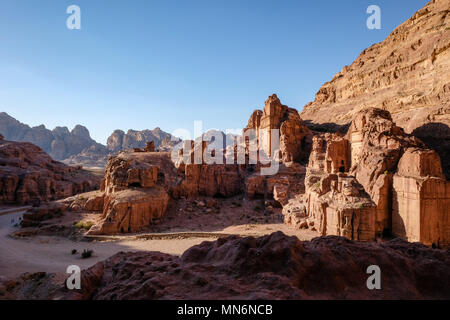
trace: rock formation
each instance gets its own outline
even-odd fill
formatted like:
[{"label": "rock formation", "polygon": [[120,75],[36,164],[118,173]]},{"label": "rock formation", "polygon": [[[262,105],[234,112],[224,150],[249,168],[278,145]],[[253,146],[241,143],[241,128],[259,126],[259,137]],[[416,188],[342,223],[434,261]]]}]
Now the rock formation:
[{"label": "rock formation", "polygon": [[450,247],[450,181],[446,181],[441,169],[439,156],[434,151],[410,148],[403,155],[400,160],[397,171],[393,178],[392,187],[392,230],[393,234],[413,242],[419,241],[427,245],[433,245],[439,247]]},{"label": "rock formation", "polygon": [[[317,238],[309,242],[301,242],[295,237],[288,237],[278,232],[261,238],[246,238],[230,237],[211,242],[204,242],[187,250],[181,257],[155,252],[119,253],[82,272],[81,290],[63,290],[63,279],[56,286],[56,276],[51,274],[29,275],[16,279],[0,281],[0,298],[45,299],[124,300],[179,299],[251,299],[255,300],[276,299],[450,299],[450,251],[432,249],[416,243],[412,244],[399,239],[383,243],[352,242],[344,238],[334,237]],[[381,290],[368,290],[366,269],[371,265],[378,265],[382,271]]]},{"label": "rock formation", "polygon": [[48,153],[51,157],[57,160],[62,160],[74,155],[81,153],[84,149],[98,144],[93,140],[91,138],[89,132],[85,127],[78,125],[71,131],[66,127],[56,127],[53,131],[46,129],[43,125],[31,128],[27,125],[21,123],[4,112],[0,114],[0,133],[2,133],[7,140],[22,142],[29,142],[34,144],[41,148],[44,152]]},{"label": "rock formation", "polygon": [[89,131],[85,127],[78,125],[71,131],[66,127],[56,127],[53,131],[46,129],[43,125],[31,128],[30,126],[21,123],[4,112],[0,114],[0,132],[7,140],[22,142],[29,142],[34,144],[41,148],[53,158],[61,161],[68,165],[76,166],[80,165],[88,167],[105,167],[109,156],[116,155],[119,151],[137,148],[145,148],[147,143],[152,141],[158,151],[171,151],[174,146],[181,141],[178,139],[173,139],[171,135],[159,129],[138,131],[130,130],[125,134],[122,130],[115,130],[108,139],[107,146],[98,143],[91,139]]},{"label": "rock formation", "polygon": [[361,111],[355,116],[346,135],[326,133],[314,136],[312,149],[305,182],[305,194],[298,194],[288,201],[284,209],[285,222],[300,228],[313,227],[322,235],[339,235],[355,240],[371,240],[391,234],[407,239],[441,247],[450,246],[449,217],[448,205],[450,200],[449,183],[443,174],[439,156],[435,151],[427,149],[423,143],[413,136],[407,134],[393,122],[390,113],[382,109],[369,108]]},{"label": "rock formation", "polygon": [[448,179],[450,179],[450,106],[450,84],[448,75],[450,74],[450,20],[448,0],[435,0],[429,2],[426,6],[392,32],[387,39],[366,49],[350,66],[346,66],[319,90],[314,101],[308,104],[301,113],[301,118],[313,127],[333,128],[332,124],[347,125],[360,110],[370,107],[382,109],[391,112],[394,121],[408,133],[412,133],[425,142],[429,148],[435,149],[441,156]]},{"label": "rock formation", "polygon": [[[96,193],[84,201],[80,201],[76,199],[68,199],[68,207],[74,210],[83,209],[87,210],[100,209],[103,213],[102,220],[100,224],[93,227],[88,233],[92,234],[107,234],[137,232],[160,221],[166,210],[170,199],[177,199],[181,197],[196,197],[201,195],[209,197],[218,196],[228,197],[242,192],[243,173],[238,165],[219,164],[215,165],[173,162],[169,153],[144,151],[139,149],[139,151],[123,151],[109,160],[100,194]],[[101,202],[101,206],[92,206]]]},{"label": "rock formation", "polygon": [[[107,234],[137,232],[161,219],[167,207],[169,199],[169,193],[173,193],[173,189],[180,181],[177,170],[171,161],[168,153],[150,152],[120,152],[118,156],[111,158],[108,163],[104,181],[102,185],[102,195],[96,194],[83,205],[87,209],[86,205],[91,201],[101,203],[101,210],[103,214],[101,224],[95,226],[90,230],[90,234]],[[98,201],[94,199],[103,198]]]},{"label": "rock formation", "polygon": [[32,204],[64,198],[71,196],[75,194],[89,191],[99,187],[100,183],[100,178],[78,168],[70,167],[55,161],[38,147],[30,143],[13,142],[5,140],[0,140],[0,203],[9,204]]},{"label": "rock formation", "polygon": [[[256,135],[260,149],[264,150],[267,155],[272,155],[275,151],[279,151],[281,162],[300,162],[305,160],[305,154],[307,154],[310,147],[310,140],[312,135],[310,131],[303,123],[298,113],[295,109],[282,105],[275,93],[266,100],[264,109],[262,112],[259,110],[254,111],[249,121],[247,126],[244,130],[244,136],[249,130],[253,130],[255,136]],[[280,142],[279,150],[275,150],[272,144],[270,137],[272,129],[279,130]]]},{"label": "rock formation", "polygon": [[109,152],[106,146],[99,144],[96,144],[84,149],[79,153],[75,155],[73,155],[66,159],[62,161],[64,163],[68,165],[79,165],[85,167],[95,168],[95,167],[99,168],[103,168],[105,167],[109,157]]},{"label": "rock formation", "polygon": [[155,144],[155,148],[161,151],[171,151],[174,146],[181,141],[178,139],[173,139],[172,135],[169,134],[163,131],[159,128],[155,128],[154,130],[146,130],[140,131],[130,130],[126,133],[120,130],[114,131],[110,136],[107,141],[107,149],[113,154],[123,150],[129,150],[135,148],[142,148],[146,147],[146,142],[153,141]]}]

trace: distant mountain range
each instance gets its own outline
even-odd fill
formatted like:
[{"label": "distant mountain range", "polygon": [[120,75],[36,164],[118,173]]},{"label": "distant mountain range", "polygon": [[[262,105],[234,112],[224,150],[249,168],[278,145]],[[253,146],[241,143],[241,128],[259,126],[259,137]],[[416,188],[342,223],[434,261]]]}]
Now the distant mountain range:
[{"label": "distant mountain range", "polygon": [[44,151],[50,155],[53,159],[58,160],[70,165],[80,165],[92,167],[104,167],[109,156],[117,153],[122,150],[145,147],[145,142],[154,141],[157,149],[163,151],[169,151],[180,141],[177,137],[172,142],[172,135],[158,128],[140,131],[130,130],[126,133],[120,130],[115,130],[108,139],[106,146],[98,143],[90,137],[89,131],[85,126],[78,125],[71,131],[66,127],[57,127],[52,130],[47,129],[43,124],[34,128],[20,122],[6,113],[1,111],[0,116],[0,133],[7,140],[32,143],[38,146]]}]

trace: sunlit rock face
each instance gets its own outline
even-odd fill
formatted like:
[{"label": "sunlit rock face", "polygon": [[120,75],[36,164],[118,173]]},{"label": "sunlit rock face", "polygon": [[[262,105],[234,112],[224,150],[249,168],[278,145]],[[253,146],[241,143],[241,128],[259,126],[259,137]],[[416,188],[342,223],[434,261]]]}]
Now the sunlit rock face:
[{"label": "sunlit rock face", "polygon": [[333,128],[350,123],[357,113],[363,109],[372,107],[389,111],[394,122],[408,133],[412,133],[426,143],[428,148],[434,149],[439,153],[448,179],[450,179],[450,85],[449,79],[450,69],[450,18],[448,12],[449,0],[436,0],[429,3],[396,29],[382,42],[365,49],[351,65],[346,66],[317,92],[315,100],[307,105],[301,113],[302,119],[312,127],[321,128]]},{"label": "sunlit rock face", "polygon": [[99,195],[94,195],[95,199],[89,199],[85,206],[90,203],[95,204],[103,204],[102,210],[103,214],[101,222],[90,229],[88,234],[108,234],[138,232],[152,224],[159,222],[166,210],[170,198],[169,194],[173,192],[174,188],[179,182],[178,172],[168,153],[158,152],[151,152],[145,150],[136,152],[131,151],[119,153],[117,157],[112,157],[108,162],[102,188],[102,200],[98,199]]},{"label": "sunlit rock face", "polygon": [[285,222],[299,228],[313,228],[323,235],[340,235],[355,240],[372,240],[390,234],[410,240],[441,247],[449,247],[449,181],[445,180],[439,155],[433,150],[428,149],[419,139],[406,133],[394,123],[389,112],[380,109],[368,108],[356,114],[346,134],[336,133],[319,134],[314,136],[305,182],[305,194],[300,193],[290,199],[283,210]]},{"label": "sunlit rock face", "polygon": [[[306,158],[311,144],[312,133],[304,124],[300,118],[299,114],[296,109],[290,108],[282,104],[275,93],[266,100],[263,111],[258,110],[254,111],[250,118],[247,126],[244,130],[244,134],[252,129],[256,137],[258,137],[259,148],[265,151],[266,155],[272,155],[279,150],[279,157],[282,162],[300,162]],[[274,142],[270,138],[272,129],[279,130],[279,146],[272,145]]]},{"label": "sunlit rock face", "polygon": [[392,226],[393,234],[407,239],[410,241],[419,241],[428,245],[447,247],[450,245],[450,182],[445,180],[443,175],[439,157],[436,152],[429,150],[424,150],[410,148],[404,154],[400,160],[397,173],[393,176],[393,199]]}]

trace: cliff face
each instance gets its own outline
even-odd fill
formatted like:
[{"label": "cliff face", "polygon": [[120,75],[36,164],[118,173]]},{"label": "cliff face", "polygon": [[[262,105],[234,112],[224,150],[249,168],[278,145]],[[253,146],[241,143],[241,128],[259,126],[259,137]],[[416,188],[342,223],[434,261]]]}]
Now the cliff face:
[{"label": "cliff face", "polygon": [[[356,114],[363,109],[371,107],[383,109],[390,112],[394,121],[408,133],[412,133],[423,140],[429,147],[437,150],[441,157],[449,178],[450,148],[450,27],[449,0],[435,0],[429,2],[425,7],[391,33],[387,39],[365,50],[361,54],[350,66],[346,66],[319,90],[314,101],[305,106],[301,114],[303,120],[313,126],[328,124],[347,125]],[[327,128],[334,129],[335,125]]]},{"label": "cliff face", "polygon": [[154,130],[146,130],[140,131],[130,130],[126,133],[120,130],[114,131],[110,136],[107,141],[107,149],[112,152],[117,152],[122,150],[126,150],[134,148],[141,148],[145,147],[147,141],[155,141],[155,147],[161,151],[170,151],[176,144],[180,142],[178,139],[172,142],[172,135],[163,131],[159,128],[155,128]]},{"label": "cliff face", "polygon": [[49,130],[43,125],[35,127],[31,127],[18,121],[4,112],[0,113],[0,114],[0,133],[8,140],[22,142],[30,142],[40,147],[43,151],[47,153],[53,158],[57,160],[62,160],[74,155],[81,153],[85,149],[97,144],[90,136],[88,129],[78,124],[71,132],[67,127],[57,127],[53,130]]},{"label": "cliff face", "polygon": [[55,161],[38,147],[30,143],[13,142],[4,140],[0,134],[0,203],[11,204],[32,204],[59,199],[96,189],[100,186],[100,178],[78,168],[67,166],[59,162]]},{"label": "cliff face", "polygon": [[130,130],[126,133],[120,130],[114,131],[107,140],[107,145],[105,146],[97,142],[90,137],[89,130],[83,126],[77,124],[71,132],[67,127],[57,127],[51,131],[43,125],[34,128],[20,122],[3,111],[0,115],[0,133],[8,140],[22,142],[29,142],[39,147],[54,159],[63,161],[66,165],[81,165],[89,167],[104,167],[110,155],[113,155],[122,150],[145,147],[147,142],[153,141],[157,149],[163,151],[170,151],[180,140],[176,140],[172,141],[172,136],[158,128],[140,131]]}]

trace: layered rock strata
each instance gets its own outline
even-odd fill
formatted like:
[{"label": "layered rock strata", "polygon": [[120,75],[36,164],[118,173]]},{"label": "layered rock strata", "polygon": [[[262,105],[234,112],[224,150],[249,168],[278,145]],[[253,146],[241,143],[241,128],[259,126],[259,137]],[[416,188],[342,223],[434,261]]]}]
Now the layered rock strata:
[{"label": "layered rock strata", "polygon": [[391,234],[413,241],[419,241],[429,245],[448,247],[450,234],[448,230],[450,213],[448,207],[450,196],[448,189],[450,182],[445,180],[439,156],[435,151],[427,149],[419,139],[407,134],[393,122],[389,112],[379,109],[369,108],[357,113],[346,135],[338,133],[333,134],[327,133],[314,136],[312,149],[305,182],[306,192],[293,197],[284,208],[285,222],[300,228],[314,228],[322,235],[339,235],[355,240],[372,240]]},{"label": "layered rock strata", "polygon": [[450,179],[450,93],[450,18],[448,0],[433,0],[393,31],[383,42],[376,44],[365,50],[361,54],[350,66],[346,66],[328,82],[323,85],[317,93],[314,101],[306,105],[301,113],[301,118],[313,128],[332,129],[338,125],[347,125],[358,112],[366,108],[373,107],[390,112],[394,121],[408,133],[412,133],[425,142],[429,148],[435,149],[441,157],[446,175]]},{"label": "layered rock strata", "polygon": [[79,168],[67,166],[59,162],[55,161],[38,147],[30,143],[13,142],[0,139],[0,203],[9,204],[33,204],[65,198],[75,194],[87,192],[95,189],[99,187],[101,178]]}]

